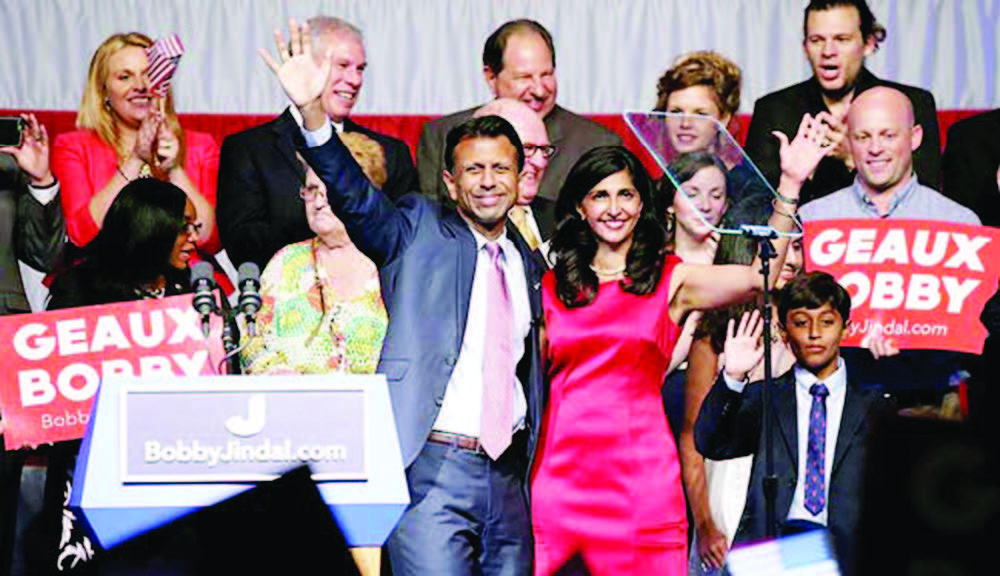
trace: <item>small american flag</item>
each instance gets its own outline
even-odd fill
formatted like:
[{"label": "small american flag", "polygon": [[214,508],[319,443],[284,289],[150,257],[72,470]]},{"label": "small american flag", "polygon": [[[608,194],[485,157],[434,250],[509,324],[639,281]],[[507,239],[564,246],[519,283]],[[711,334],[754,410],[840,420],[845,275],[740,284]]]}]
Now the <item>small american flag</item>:
[{"label": "small american flag", "polygon": [[812,531],[735,548],[731,551],[727,560],[729,571],[733,576],[840,576],[841,572],[834,556],[829,534],[825,529]]},{"label": "small american flag", "polygon": [[148,66],[147,73],[150,84],[150,90],[155,96],[163,97],[168,93],[171,81],[181,57],[184,52],[184,47],[178,35],[174,34],[157,40],[147,50]]}]

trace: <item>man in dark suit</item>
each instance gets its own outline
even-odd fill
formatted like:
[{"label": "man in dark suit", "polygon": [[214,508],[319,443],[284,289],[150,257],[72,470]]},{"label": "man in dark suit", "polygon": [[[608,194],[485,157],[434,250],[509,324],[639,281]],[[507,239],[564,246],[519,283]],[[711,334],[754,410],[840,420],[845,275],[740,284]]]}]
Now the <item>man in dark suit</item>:
[{"label": "man in dark suit", "polygon": [[[60,186],[49,169],[49,144],[46,130],[30,115],[25,115],[20,146],[0,148],[0,316],[31,312],[18,265],[19,260],[40,271],[47,271],[59,254],[66,238],[65,223],[58,195]],[[44,471],[36,466],[24,468],[25,452],[16,450],[17,446],[6,446],[7,452],[0,450],[0,574],[25,574],[25,529],[38,509],[31,510],[31,504],[44,485]],[[18,503],[23,468],[27,492],[36,491],[19,508]],[[2,443],[4,424],[0,413],[0,443]]]},{"label": "man in dark suit", "polygon": [[[298,191],[305,177],[294,155],[296,142],[301,140],[296,110],[291,106],[274,120],[226,138],[221,147],[216,215],[222,242],[229,258],[236,266],[249,261],[263,268],[279,248],[312,237]],[[415,174],[410,149],[403,141],[363,128],[348,117],[359,96],[367,63],[361,33],[356,27],[338,18],[319,16],[309,19],[308,25],[318,50],[332,50],[335,64],[322,98],[324,110],[337,132],[359,132],[379,143],[385,152],[387,179],[382,191],[393,200],[410,191],[415,183]]]},{"label": "man in dark suit", "polygon": [[[812,272],[793,279],[786,287],[777,308],[783,334],[797,361],[793,369],[778,377],[770,391],[773,410],[770,422],[774,438],[773,463],[776,478],[774,535],[788,534],[807,529],[825,527],[830,531],[844,574],[849,573],[855,528],[858,521],[868,415],[884,408],[882,397],[874,391],[861,389],[854,383],[840,354],[840,343],[846,332],[850,309],[850,295],[826,272]],[[764,489],[765,466],[762,451],[764,445],[762,382],[747,383],[746,376],[763,355],[759,341],[761,330],[756,314],[743,317],[736,331],[731,324],[725,348],[725,368],[703,403],[695,429],[696,448],[706,457],[719,460],[754,454],[746,505],[733,543],[738,544],[762,539],[768,535]]]},{"label": "man in dark suit", "polygon": [[1000,108],[956,122],[949,128],[946,147],[943,158],[943,193],[948,197],[971,209],[977,214],[984,225],[1000,227],[1000,131]]},{"label": "man in dark suit", "polygon": [[846,114],[852,99],[867,89],[877,86],[888,86],[903,92],[912,102],[917,123],[923,128],[923,143],[913,156],[914,166],[921,183],[939,190],[940,170],[940,138],[934,97],[925,90],[879,79],[864,67],[864,58],[876,51],[886,32],[876,20],[865,0],[812,0],[805,10],[803,47],[814,74],[806,81],[764,96],[756,102],[745,144],[746,152],[775,188],[780,174],[779,144],[771,132],[778,131],[790,136],[794,134],[804,114],[809,113],[833,127],[834,154],[822,160],[813,176],[802,188],[800,201],[804,203],[851,185],[854,177],[854,164],[846,145]]},{"label": "man in dark suit", "polygon": [[[522,101],[542,117],[551,143],[556,149],[540,186],[539,196],[554,201],[570,169],[583,154],[595,147],[605,145],[621,145],[621,139],[611,131],[556,104],[558,86],[555,71],[555,51],[551,34],[540,24],[532,20],[523,19],[506,22],[490,35],[485,44],[483,55],[483,74],[495,98],[514,98]],[[426,123],[420,137],[417,150],[417,164],[421,192],[431,197],[445,200],[447,196],[441,177],[445,160],[443,153],[445,136],[452,128],[469,120],[477,108],[470,108],[430,122]]]},{"label": "man in dark suit", "polygon": [[495,115],[475,119],[452,130],[447,137],[444,179],[455,211],[420,195],[409,195],[394,203],[373,187],[323,117],[319,94],[308,78],[328,72],[330,61],[317,63],[308,57],[308,43],[293,26],[290,52],[279,42],[280,65],[268,57],[268,62],[303,117],[304,156],[326,185],[329,202],[356,245],[379,267],[383,300],[390,318],[378,368],[387,377],[411,501],[388,543],[393,573],[402,576],[432,574],[529,574],[531,567],[531,529],[526,497],[526,480],[539,429],[544,399],[538,334],[541,311],[540,278],[544,267],[518,234],[508,234],[507,213],[515,201],[525,156],[517,133],[509,123]]}]

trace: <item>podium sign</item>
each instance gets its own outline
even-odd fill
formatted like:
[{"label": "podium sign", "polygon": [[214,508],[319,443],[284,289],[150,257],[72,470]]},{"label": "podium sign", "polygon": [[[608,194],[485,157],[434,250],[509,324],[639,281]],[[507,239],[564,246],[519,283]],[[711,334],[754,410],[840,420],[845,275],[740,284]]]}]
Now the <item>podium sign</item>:
[{"label": "podium sign", "polygon": [[409,501],[395,427],[384,377],[348,375],[157,378],[112,377],[101,384],[75,472],[71,505],[80,508],[102,546],[109,548],[138,534],[248,489],[254,482],[271,480],[302,464],[309,464],[320,492],[351,546],[381,546],[395,525]]},{"label": "podium sign", "polygon": [[[331,390],[326,383],[321,389],[269,390],[256,386],[241,385],[238,391],[231,390],[232,385],[215,387],[183,385],[152,388],[132,383],[121,387],[120,407],[124,433],[121,437],[122,478],[125,483],[272,481],[294,465],[309,464],[313,480],[367,480],[367,459],[366,390],[362,387]],[[166,423],[160,414],[178,415]]]}]

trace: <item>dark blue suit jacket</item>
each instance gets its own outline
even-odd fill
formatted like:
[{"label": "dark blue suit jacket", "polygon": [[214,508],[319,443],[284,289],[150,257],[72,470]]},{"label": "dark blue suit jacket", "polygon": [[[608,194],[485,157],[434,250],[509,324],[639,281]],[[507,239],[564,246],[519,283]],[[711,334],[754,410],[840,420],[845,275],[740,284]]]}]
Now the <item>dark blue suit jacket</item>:
[{"label": "dark blue suit jacket", "polygon": [[[476,242],[467,222],[458,214],[421,195],[407,195],[395,204],[372,186],[338,138],[332,138],[325,145],[301,150],[304,156],[327,186],[330,205],[345,225],[353,241],[380,269],[382,293],[390,320],[378,369],[387,378],[404,461],[408,467],[419,454],[437,417],[462,344],[469,307],[476,260]],[[545,266],[509,226],[508,233],[522,255],[529,293],[532,322],[517,373],[527,398],[528,455],[533,455],[545,399],[543,387],[538,333],[541,319],[540,279]]]},{"label": "dark blue suit jacket", "polygon": [[[695,428],[696,448],[707,458],[721,460],[754,454],[751,477],[744,511],[733,544],[756,541],[766,537],[766,513],[763,482],[766,472],[761,453],[764,449],[762,382],[750,383],[741,394],[730,390],[721,375],[704,400]],[[868,433],[867,415],[885,408],[883,396],[875,391],[863,390],[856,386],[848,373],[848,384],[830,478],[828,505],[828,528],[833,536],[836,551],[844,573],[850,573],[853,538],[856,530],[860,511],[865,439]],[[794,373],[793,369],[775,379],[771,394],[774,449],[774,472],[777,479],[776,504],[777,534],[781,534],[786,523],[797,481],[798,459],[797,414]]]}]

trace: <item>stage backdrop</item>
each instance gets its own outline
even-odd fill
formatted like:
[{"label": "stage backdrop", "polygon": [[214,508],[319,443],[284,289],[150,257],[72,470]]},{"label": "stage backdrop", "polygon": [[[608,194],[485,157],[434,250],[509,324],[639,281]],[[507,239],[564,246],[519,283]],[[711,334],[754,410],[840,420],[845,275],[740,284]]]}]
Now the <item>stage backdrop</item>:
[{"label": "stage backdrop", "polygon": [[[544,0],[528,1],[378,0],[275,1],[224,0],[5,0],[0,5],[4,34],[0,35],[0,109],[76,110],[91,53],[106,36],[117,31],[140,30],[156,37],[177,31],[188,49],[176,81],[178,109],[190,113],[273,114],[285,105],[278,88],[256,53],[259,48],[272,48],[272,31],[291,15],[302,19],[320,12],[342,16],[364,30],[370,65],[356,114],[377,115],[436,115],[468,107],[490,97],[480,72],[483,41],[501,22],[518,17],[535,18],[551,30],[556,40],[560,104],[587,114],[617,114],[626,109],[647,109],[654,104],[656,79],[677,55],[696,49],[715,49],[736,61],[745,73],[742,111],[749,113],[756,97],[806,78],[810,71],[801,50],[803,0]],[[1000,46],[1000,0],[870,0],[874,12],[889,31],[885,44],[868,62],[875,74],[932,90],[940,109],[987,109],[1000,104],[1000,80],[996,71]]]}]

